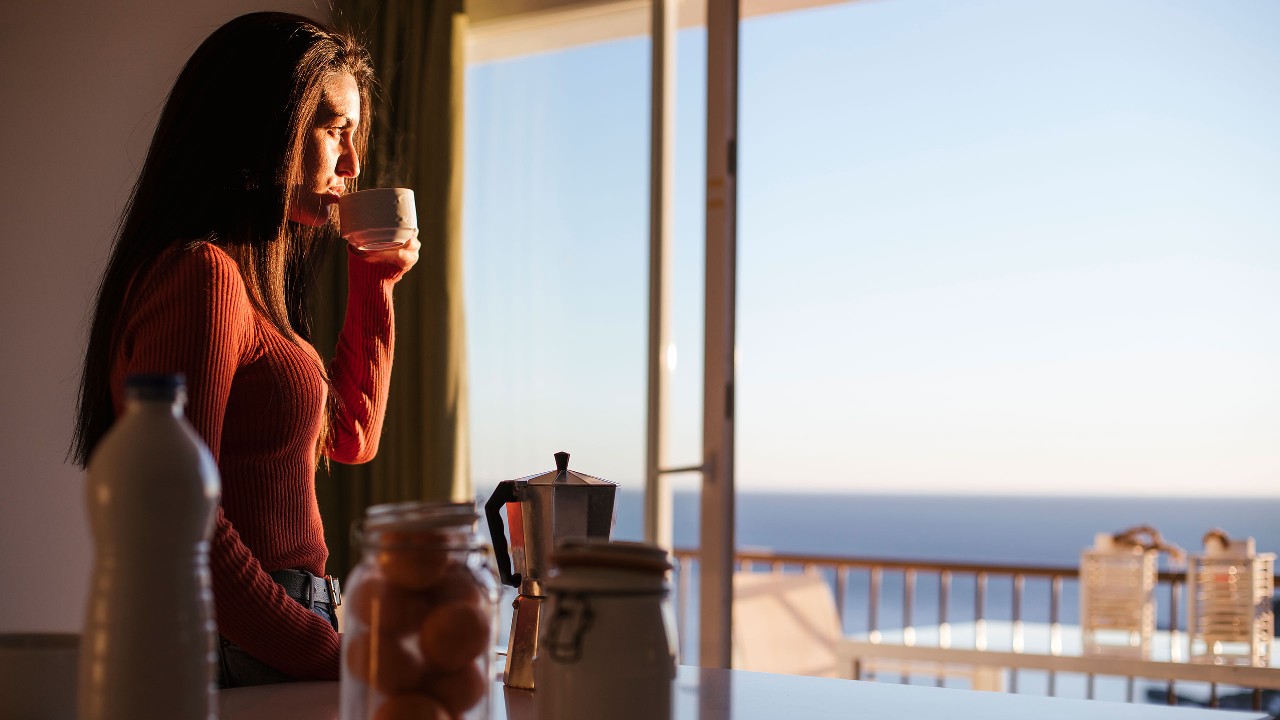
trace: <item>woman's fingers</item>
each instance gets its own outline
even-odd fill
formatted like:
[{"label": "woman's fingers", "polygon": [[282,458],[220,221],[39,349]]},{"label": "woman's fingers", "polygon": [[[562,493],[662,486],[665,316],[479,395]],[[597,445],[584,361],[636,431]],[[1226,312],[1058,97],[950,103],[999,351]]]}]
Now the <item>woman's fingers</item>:
[{"label": "woman's fingers", "polygon": [[421,243],[416,233],[413,237],[403,245],[397,248],[374,251],[357,250],[353,254],[363,261],[368,262],[392,265],[402,270],[407,271],[415,265],[419,258]]}]

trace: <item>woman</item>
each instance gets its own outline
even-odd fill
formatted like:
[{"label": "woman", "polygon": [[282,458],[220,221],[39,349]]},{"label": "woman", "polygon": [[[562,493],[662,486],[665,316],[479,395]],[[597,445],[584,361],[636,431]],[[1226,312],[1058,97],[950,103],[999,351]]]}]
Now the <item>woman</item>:
[{"label": "woman", "polygon": [[187,417],[216,456],[224,489],[210,548],[210,566],[221,645],[220,685],[338,678],[340,645],[330,585],[322,579],[327,553],[314,488],[317,460],[362,463],[374,456],[383,420],[392,357],[392,286],[418,260],[419,241],[381,252],[347,252],[349,287],[346,315],[334,359],[327,369],[309,342],[307,298],[323,249],[340,241],[329,218],[334,204],[355,182],[368,138],[372,72],[366,51],[350,38],[302,16],[258,12],[231,21],[213,33],[186,63],[169,96],[123,221],[98,295],[83,374],[73,455],[83,465],[124,404],[124,378],[132,373],[183,372],[188,382]]}]

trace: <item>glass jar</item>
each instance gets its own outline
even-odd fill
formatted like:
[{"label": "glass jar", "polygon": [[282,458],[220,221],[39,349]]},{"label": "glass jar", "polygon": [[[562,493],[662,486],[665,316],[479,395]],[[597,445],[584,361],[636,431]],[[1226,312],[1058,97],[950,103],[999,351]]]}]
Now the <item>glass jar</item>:
[{"label": "glass jar", "polygon": [[489,720],[493,659],[496,636],[497,580],[489,561],[489,551],[474,532],[478,514],[471,503],[407,503],[372,506],[353,529],[354,540],[362,549],[361,559],[350,575],[346,589],[340,696],[341,720]]}]

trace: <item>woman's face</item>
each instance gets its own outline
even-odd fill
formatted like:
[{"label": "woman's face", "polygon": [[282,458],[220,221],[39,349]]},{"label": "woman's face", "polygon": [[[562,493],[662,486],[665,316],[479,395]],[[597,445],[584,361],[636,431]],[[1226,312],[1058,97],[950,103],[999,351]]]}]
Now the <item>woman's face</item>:
[{"label": "woman's face", "polygon": [[361,97],[355,79],[350,73],[342,73],[331,78],[324,86],[324,94],[305,142],[302,186],[297,188],[294,206],[290,210],[290,221],[317,227],[326,224],[329,219],[329,207],[337,202],[338,198],[345,189],[345,180],[356,177],[360,170],[360,162],[354,144],[355,132],[360,120]]}]

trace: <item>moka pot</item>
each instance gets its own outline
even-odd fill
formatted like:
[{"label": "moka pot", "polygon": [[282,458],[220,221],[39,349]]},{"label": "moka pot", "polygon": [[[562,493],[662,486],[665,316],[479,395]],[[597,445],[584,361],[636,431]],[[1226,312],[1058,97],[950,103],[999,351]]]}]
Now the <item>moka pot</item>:
[{"label": "moka pot", "polygon": [[[497,568],[502,583],[520,589],[514,607],[504,678],[506,686],[534,690],[533,661],[537,654],[538,637],[545,594],[543,582],[551,565],[551,555],[561,541],[572,538],[609,539],[614,519],[616,483],[568,470],[569,453],[555,453],[556,467],[554,471],[499,483],[484,508],[491,533]],[[508,509],[505,527],[500,511],[504,506]]]}]

